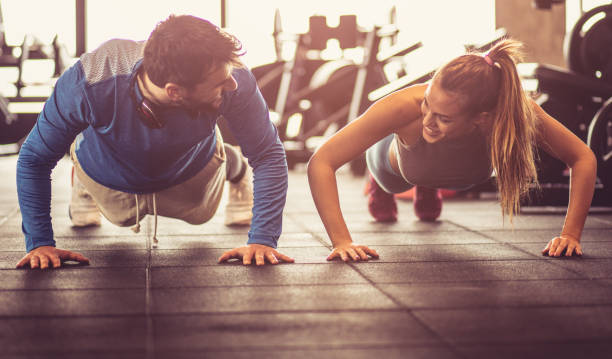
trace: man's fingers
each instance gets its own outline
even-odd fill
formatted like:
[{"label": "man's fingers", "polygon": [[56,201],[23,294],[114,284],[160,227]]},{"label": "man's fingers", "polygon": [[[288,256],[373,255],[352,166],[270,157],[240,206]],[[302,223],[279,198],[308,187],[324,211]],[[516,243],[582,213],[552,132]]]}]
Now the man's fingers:
[{"label": "man's fingers", "polygon": [[274,253],[275,252],[270,251],[266,253],[265,256],[270,263],[273,264],[278,264],[279,262]]},{"label": "man's fingers", "polygon": [[53,268],[59,268],[61,265],[61,261],[60,257],[52,255],[50,258],[51,263]]},{"label": "man's fingers", "polygon": [[47,269],[49,266],[49,259],[46,255],[42,255],[40,258],[40,268],[43,269]]},{"label": "man's fingers", "polygon": [[218,262],[220,263],[222,262],[236,257],[236,253],[235,250],[229,250],[231,251],[227,251],[220,256],[222,257],[219,257]]},{"label": "man's fingers", "polygon": [[59,256],[60,260],[71,260],[76,261],[82,263],[89,263],[89,259],[81,254],[81,253],[62,250],[59,250]]},{"label": "man's fingers", "polygon": [[[274,253],[277,258],[280,259],[285,262],[292,263],[294,262],[294,259],[277,251]],[[329,256],[328,259],[329,261]]]},{"label": "man's fingers", "polygon": [[21,268],[23,267],[30,262],[30,256],[31,255],[27,254],[17,263],[16,268]]},{"label": "man's fingers", "polygon": [[264,253],[257,251],[255,254],[255,258],[256,264],[257,266],[261,266],[265,264]]},{"label": "man's fingers", "polygon": [[348,262],[349,260],[349,258],[347,254],[344,250],[340,250],[342,251],[338,251],[339,254],[341,258],[344,262]]},{"label": "man's fingers", "polygon": [[244,265],[249,265],[252,263],[252,259],[253,253],[252,251],[248,251],[247,253],[242,256],[243,264]]},{"label": "man's fingers", "polygon": [[39,266],[39,259],[38,257],[33,255],[33,256],[30,257],[30,266],[32,269],[40,267]]}]

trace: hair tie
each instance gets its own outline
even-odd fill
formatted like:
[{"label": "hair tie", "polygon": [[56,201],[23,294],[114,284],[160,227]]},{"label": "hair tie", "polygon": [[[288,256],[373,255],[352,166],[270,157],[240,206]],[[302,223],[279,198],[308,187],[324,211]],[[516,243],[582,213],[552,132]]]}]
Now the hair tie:
[{"label": "hair tie", "polygon": [[483,57],[486,62],[489,66],[494,66],[494,63],[487,53]]}]

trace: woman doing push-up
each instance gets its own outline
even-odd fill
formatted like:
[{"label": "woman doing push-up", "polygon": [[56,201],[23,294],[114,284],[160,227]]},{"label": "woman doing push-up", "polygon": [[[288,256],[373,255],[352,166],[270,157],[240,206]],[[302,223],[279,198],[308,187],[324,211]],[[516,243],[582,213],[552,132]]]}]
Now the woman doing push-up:
[{"label": "woman doing push-up", "polygon": [[516,65],[520,58],[521,42],[507,39],[498,43],[485,54],[468,54],[457,57],[438,69],[431,81],[396,91],[376,102],[364,113],[333,136],[316,151],[308,164],[308,179],[317,209],[333,245],[328,261],[339,256],[343,261],[366,259],[379,256],[374,249],[354,243],[341,212],[335,175],[337,169],[365,151],[370,177],[368,207],[373,218],[381,223],[397,221],[397,209],[393,194],[403,192],[415,186],[414,207],[416,216],[425,221],[435,220],[440,214],[442,201],[439,189],[465,189],[488,180],[494,173],[501,204],[502,214],[510,219],[519,212],[521,200],[537,182],[536,164],[537,146],[566,163],[571,173],[569,203],[564,224],[541,252],[552,257],[581,255],[580,238],[593,195],[596,175],[596,160],[594,154],[578,137],[549,115],[528,96],[522,88]]}]

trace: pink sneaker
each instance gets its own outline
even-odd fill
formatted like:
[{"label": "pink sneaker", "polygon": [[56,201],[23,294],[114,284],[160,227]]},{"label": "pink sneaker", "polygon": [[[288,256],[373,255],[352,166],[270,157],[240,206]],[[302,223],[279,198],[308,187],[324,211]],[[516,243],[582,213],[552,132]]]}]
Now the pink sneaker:
[{"label": "pink sneaker", "polygon": [[368,201],[368,210],[377,222],[397,222],[397,208],[396,201],[393,194],[390,194],[384,191],[377,183],[372,175],[370,175],[367,187]]},{"label": "pink sneaker", "polygon": [[423,221],[435,221],[440,216],[442,208],[442,198],[441,191],[438,189],[419,186],[415,186],[414,199],[414,210],[417,217]]}]

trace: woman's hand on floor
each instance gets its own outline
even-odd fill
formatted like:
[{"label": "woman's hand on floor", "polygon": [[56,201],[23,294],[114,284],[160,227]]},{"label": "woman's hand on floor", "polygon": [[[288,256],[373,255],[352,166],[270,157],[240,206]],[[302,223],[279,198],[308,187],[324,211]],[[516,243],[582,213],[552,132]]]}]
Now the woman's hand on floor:
[{"label": "woman's hand on floor", "polygon": [[546,247],[542,251],[542,255],[547,255],[553,257],[557,257],[564,256],[569,257],[574,255],[579,256],[583,255],[582,249],[580,244],[580,240],[572,236],[563,234],[550,240]]},{"label": "woman's hand on floor", "polygon": [[378,254],[375,250],[368,247],[364,245],[359,245],[351,242],[351,243],[344,244],[338,245],[334,247],[331,253],[327,258],[328,262],[332,260],[339,257],[345,262],[351,261],[359,261],[361,260],[366,261],[370,258],[379,258]]}]

